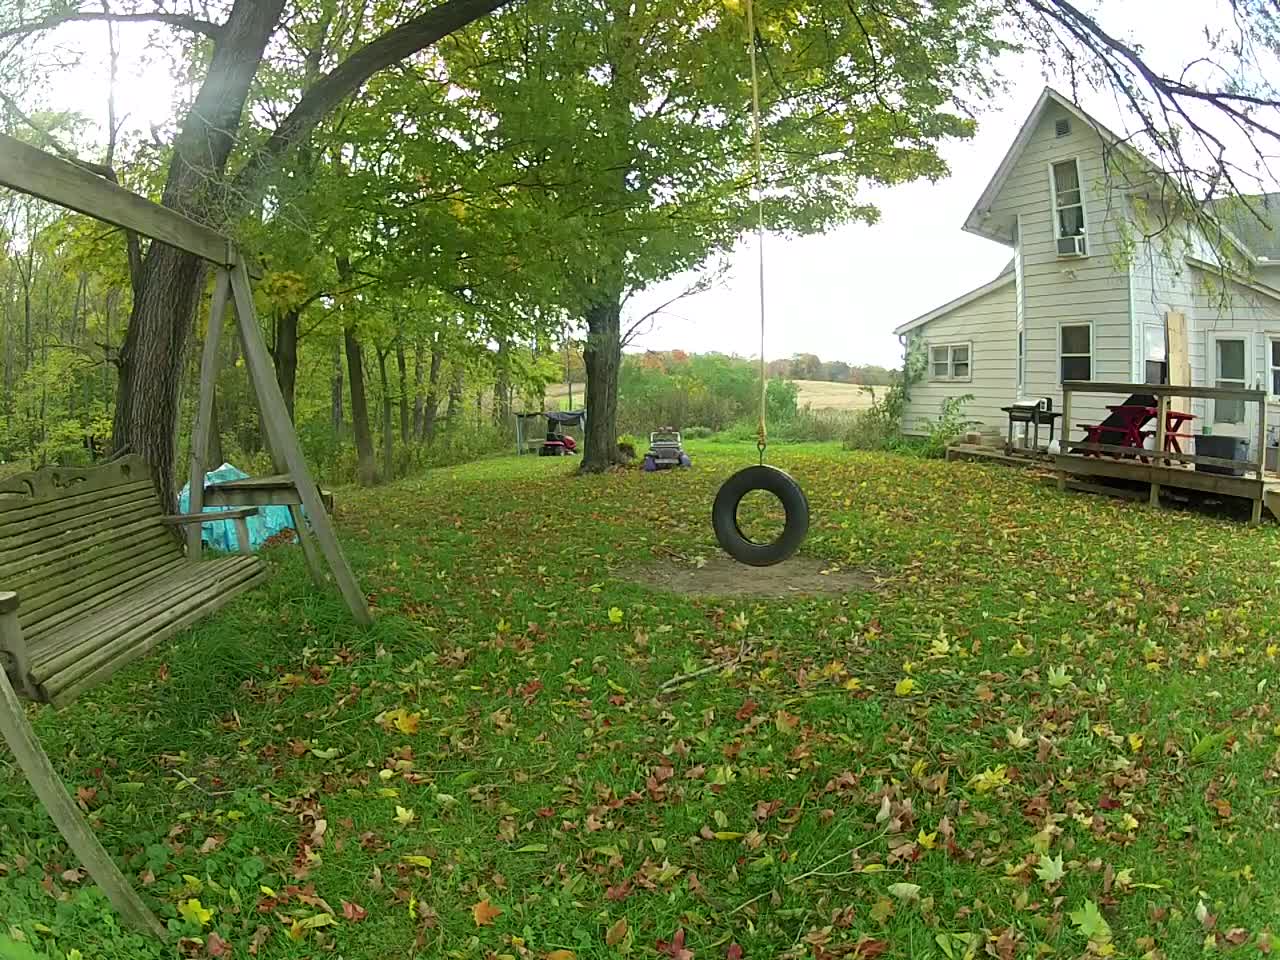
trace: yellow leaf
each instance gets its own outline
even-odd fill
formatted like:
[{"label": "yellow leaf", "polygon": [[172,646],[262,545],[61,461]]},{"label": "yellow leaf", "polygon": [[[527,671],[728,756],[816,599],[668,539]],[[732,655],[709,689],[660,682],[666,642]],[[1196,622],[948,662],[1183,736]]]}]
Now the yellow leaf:
[{"label": "yellow leaf", "polygon": [[722,841],[737,840],[742,838],[745,834],[741,832],[727,831],[719,831],[714,834],[716,840]]},{"label": "yellow leaf", "polygon": [[300,926],[304,929],[312,929],[334,925],[338,922],[333,915],[326,913],[319,913],[300,921]]},{"label": "yellow leaf", "polygon": [[261,884],[260,889],[261,893],[268,897],[275,898],[277,893],[271,888]]},{"label": "yellow leaf", "polygon": [[377,721],[389,729],[393,728],[404,734],[409,735],[418,734],[420,725],[421,713],[411,713],[402,708],[397,708],[381,714]]},{"label": "yellow leaf", "polygon": [[1140,734],[1134,733],[1130,733],[1127,737],[1130,748],[1132,752],[1136,753],[1140,751],[1144,742],[1144,737]]},{"label": "yellow leaf", "polygon": [[503,911],[491,904],[487,897],[472,906],[473,918],[476,926],[490,926],[497,917],[502,915]]},{"label": "yellow leaf", "polygon": [[576,960],[576,954],[572,951],[565,949],[557,949],[546,954],[545,960]]},{"label": "yellow leaf", "polygon": [[411,808],[407,808],[397,805],[396,808],[395,821],[403,826],[407,826],[415,821],[416,817],[415,811]]},{"label": "yellow leaf", "polygon": [[845,690],[853,691],[861,689],[861,681],[855,677],[851,677],[845,681],[844,686]]},{"label": "yellow leaf", "polygon": [[917,842],[922,849],[931,850],[935,849],[936,845],[937,832],[926,833],[922,827],[917,836]]},{"label": "yellow leaf", "polygon": [[214,914],[213,909],[205,908],[198,899],[191,898],[179,904],[178,912],[183,919],[201,928],[208,925]]},{"label": "yellow leaf", "polygon": [[614,946],[621,942],[626,936],[628,932],[628,922],[626,917],[621,917],[617,922],[610,926],[606,934],[605,940],[607,945]]},{"label": "yellow leaf", "polygon": [[608,618],[611,623],[618,624],[622,623],[624,614],[621,608],[614,606],[609,609],[608,614]]},{"label": "yellow leaf", "polygon": [[895,686],[894,691],[896,695],[901,697],[910,696],[916,688],[916,684],[914,679],[908,677],[899,680]]},{"label": "yellow leaf", "polygon": [[403,862],[408,864],[425,868],[431,867],[433,863],[432,858],[419,855],[407,855],[402,858]]},{"label": "yellow leaf", "polygon": [[1139,826],[1139,821],[1131,814],[1126,812],[1122,818],[1122,823],[1126,830],[1131,831],[1137,830]]}]

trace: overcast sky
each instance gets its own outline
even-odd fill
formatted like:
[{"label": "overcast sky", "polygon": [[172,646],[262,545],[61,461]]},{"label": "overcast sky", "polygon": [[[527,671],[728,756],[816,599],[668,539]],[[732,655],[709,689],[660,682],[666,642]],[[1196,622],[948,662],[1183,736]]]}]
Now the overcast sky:
[{"label": "overcast sky", "polygon": [[[1011,93],[981,115],[976,138],[943,146],[951,171],[947,179],[866,192],[883,213],[876,225],[851,225],[817,237],[766,239],[767,355],[772,358],[808,351],[830,360],[895,365],[902,352],[892,328],[994,278],[1011,256],[1008,248],[963,232],[960,227],[1047,82],[1040,64],[1029,57],[1007,56],[1003,62]],[[753,238],[734,252],[729,273],[715,289],[676,304],[635,341],[633,348],[716,350],[749,356],[758,354],[759,324],[755,250]],[[1225,0],[1099,0],[1100,19],[1113,34],[1138,36],[1152,61],[1174,70],[1203,53],[1205,21],[1226,20]],[[120,27],[122,52],[118,102],[131,130],[172,121],[172,86],[163,55],[145,50],[149,28]],[[36,94],[44,107],[74,109],[105,122],[106,53],[102,25],[74,25],[58,32],[57,41],[84,55],[79,66],[60,71],[49,88]],[[632,316],[640,316],[688,285],[691,278],[682,277],[637,296],[627,306]],[[1123,130],[1126,122],[1109,98],[1085,98],[1082,106],[1114,129]]]}]

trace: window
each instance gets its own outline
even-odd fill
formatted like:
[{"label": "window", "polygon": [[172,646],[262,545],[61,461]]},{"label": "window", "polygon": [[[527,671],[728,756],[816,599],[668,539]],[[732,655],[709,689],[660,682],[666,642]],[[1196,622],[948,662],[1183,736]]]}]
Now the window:
[{"label": "window", "polygon": [[1168,373],[1166,331],[1163,324],[1148,324],[1143,326],[1144,338],[1144,374],[1146,383],[1158,385],[1168,383]]},{"label": "window", "polygon": [[1021,397],[1025,384],[1025,358],[1026,336],[1024,328],[1019,328],[1017,332],[1016,380],[1016,384],[1018,389],[1018,396]]},{"label": "window", "polygon": [[[1246,344],[1244,339],[1223,339],[1215,339],[1216,378],[1215,387],[1230,389],[1243,389],[1247,388],[1246,363]],[[1219,424],[1241,424],[1245,422],[1245,401],[1241,399],[1232,400],[1222,399],[1214,399],[1214,423]]]},{"label": "window", "polygon": [[1092,379],[1092,327],[1090,323],[1060,326],[1060,336],[1061,380],[1066,381],[1070,380],[1085,381]]},{"label": "window", "polygon": [[1060,118],[1055,121],[1055,133],[1056,137],[1066,137],[1070,132],[1070,123],[1069,118]]},{"label": "window", "polygon": [[1274,336],[1268,340],[1270,375],[1270,391],[1273,396],[1280,396],[1280,338]]},{"label": "window", "polygon": [[1054,222],[1057,251],[1060,256],[1077,256],[1086,254],[1085,216],[1078,163],[1074,159],[1052,164],[1051,184],[1054,210]]},{"label": "window", "polygon": [[965,381],[971,379],[971,345],[966,343],[932,345],[930,349],[931,380],[954,380]]}]

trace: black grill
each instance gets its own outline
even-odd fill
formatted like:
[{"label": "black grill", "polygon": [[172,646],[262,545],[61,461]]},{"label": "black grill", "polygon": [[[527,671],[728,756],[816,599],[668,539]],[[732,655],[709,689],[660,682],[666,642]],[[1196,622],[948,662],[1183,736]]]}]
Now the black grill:
[{"label": "black grill", "polygon": [[1008,406],[1001,408],[1008,416],[1008,429],[1006,447],[1007,451],[1013,451],[1013,428],[1015,423],[1031,424],[1034,428],[1032,450],[1039,450],[1039,427],[1046,424],[1049,428],[1049,440],[1051,444],[1055,434],[1055,424],[1062,414],[1053,411],[1053,401],[1050,396],[1036,399],[1017,400]]}]

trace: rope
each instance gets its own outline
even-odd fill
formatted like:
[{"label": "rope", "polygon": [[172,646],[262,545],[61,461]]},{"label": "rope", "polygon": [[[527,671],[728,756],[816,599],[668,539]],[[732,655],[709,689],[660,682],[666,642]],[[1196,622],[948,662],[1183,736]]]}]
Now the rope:
[{"label": "rope", "polygon": [[767,372],[765,354],[765,290],[763,180],[763,173],[759,77],[757,64],[753,0],[746,0],[746,14],[752,97],[752,125],[754,164],[753,179],[756,196],[759,306],[760,326],[760,403],[757,436],[757,446],[762,464],[767,446],[766,414],[767,408]]}]

